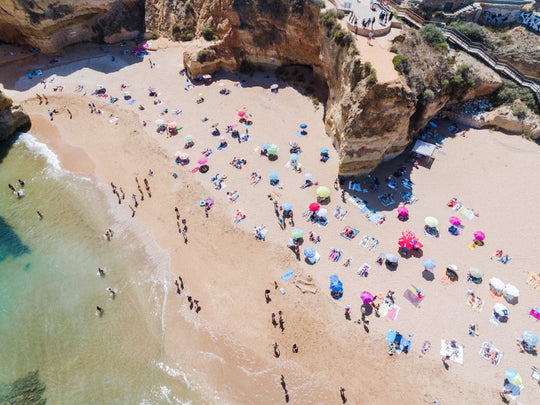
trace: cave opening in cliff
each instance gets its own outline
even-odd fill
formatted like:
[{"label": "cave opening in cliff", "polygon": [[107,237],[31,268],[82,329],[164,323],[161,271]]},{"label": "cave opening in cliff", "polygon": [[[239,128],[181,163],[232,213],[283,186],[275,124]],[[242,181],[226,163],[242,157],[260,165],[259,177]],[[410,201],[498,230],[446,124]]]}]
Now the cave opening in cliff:
[{"label": "cave opening in cliff", "polygon": [[278,67],[275,71],[276,78],[289,83],[293,87],[302,94],[310,97],[315,105],[319,105],[325,106],[329,93],[329,89],[327,84],[323,77],[317,74],[311,66],[300,64],[290,64]]}]

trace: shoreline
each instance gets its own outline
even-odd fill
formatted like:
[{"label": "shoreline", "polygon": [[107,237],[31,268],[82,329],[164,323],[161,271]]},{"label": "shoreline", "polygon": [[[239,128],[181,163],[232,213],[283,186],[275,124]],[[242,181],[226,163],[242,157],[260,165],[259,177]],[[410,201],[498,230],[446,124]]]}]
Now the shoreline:
[{"label": "shoreline", "polygon": [[[39,106],[31,89],[26,95],[18,94],[35,125],[30,132],[58,154],[62,166],[76,174],[83,173],[102,183],[104,194],[110,181],[125,188],[126,194],[137,193],[134,177],[145,178],[150,167],[157,174],[149,179],[153,197],[141,201],[133,224],[149,237],[169,256],[169,282],[181,274],[190,294],[201,301],[202,311],[196,315],[188,307],[184,291],[179,298],[172,286],[166,294],[164,345],[169,358],[185,361],[197,387],[209,404],[218,396],[221,403],[249,403],[253,401],[283,401],[278,375],[285,374],[292,402],[313,404],[314,398],[339,400],[339,385],[345,386],[351,403],[362,400],[400,401],[406,391],[417,402],[431,403],[433,398],[454,400],[450,386],[462,383],[460,397],[495,399],[502,369],[488,370],[483,364],[470,360],[488,375],[499,379],[479,387],[464,384],[475,372],[470,365],[460,373],[455,365],[446,374],[441,368],[437,342],[433,338],[430,359],[415,358],[423,339],[414,340],[414,352],[404,359],[389,358],[382,331],[393,327],[407,334],[411,320],[420,334],[429,335],[418,311],[414,312],[401,299],[402,315],[393,323],[373,318],[373,333],[364,333],[360,326],[343,321],[341,306],[351,303],[356,317],[359,311],[356,289],[367,288],[378,291],[381,283],[401,291],[409,281],[406,269],[389,275],[374,268],[372,278],[361,280],[353,276],[354,270],[343,270],[341,263],[334,265],[324,260],[312,268],[297,262],[283,244],[292,227],[280,234],[269,202],[265,203],[267,190],[281,195],[280,204],[294,198],[297,226],[306,231],[311,228],[298,214],[313,198],[313,189],[297,194],[304,176],[283,167],[287,158],[286,139],[297,139],[305,151],[300,158],[321,184],[331,187],[335,171],[337,156],[331,147],[329,167],[318,163],[317,150],[331,141],[324,133],[321,112],[297,113],[313,107],[292,88],[282,89],[274,99],[263,89],[232,89],[233,93],[242,92],[242,97],[229,99],[213,95],[218,86],[198,87],[192,92],[183,92],[181,83],[167,82],[169,77],[177,77],[174,49],[162,49],[151,56],[159,62],[159,78],[146,79],[151,72],[146,63],[126,67],[132,77],[131,93],[146,105],[145,88],[151,84],[164,91],[163,102],[172,110],[177,104],[185,111],[178,119],[188,131],[172,139],[151,132],[161,107],[148,107],[142,112],[119,101],[117,105],[96,104],[106,112],[103,116],[90,115],[86,103],[97,99],[71,92],[81,78],[61,77],[66,90],[50,97],[50,107],[68,105],[75,118],[70,121],[64,112],[54,117],[54,131],[47,117],[46,106]],[[313,231],[326,233],[322,246],[342,247],[346,255],[356,255],[359,248],[336,235],[343,226],[353,222],[365,233],[378,236],[385,244],[376,254],[364,253],[353,262],[355,268],[365,260],[372,263],[380,252],[395,250],[396,226],[385,224],[379,227],[367,221],[348,204],[349,216],[342,224],[332,217],[327,229]],[[253,139],[246,145],[233,145],[224,152],[214,150],[218,140],[208,134],[214,121],[223,129],[232,119],[233,112],[247,106],[256,123],[249,130]],[[182,148],[183,136],[191,131],[195,134],[196,149],[187,151],[194,157],[203,144],[214,148],[211,171],[205,176],[189,171],[193,166],[171,168],[174,151]],[[298,274],[313,274],[320,292],[314,295],[303,294],[279,278],[286,267]],[[255,187],[245,185],[250,175],[227,166],[233,146],[235,155],[247,158],[251,171],[260,168],[264,179]],[[253,148],[273,138],[280,140],[280,160],[275,164],[261,160]],[[327,273],[338,272],[346,285],[344,300],[335,303],[327,295]],[[415,211],[434,210],[442,221],[445,208],[431,208],[432,194],[446,191],[419,189],[420,202],[411,209]],[[286,333],[278,333],[269,323],[269,312],[283,309],[286,319]],[[189,241],[186,246],[177,229],[173,209],[176,205],[187,220]],[[226,191],[214,191],[208,179],[217,171],[228,174]],[[267,172],[276,169],[284,179],[285,189],[276,191],[267,185]],[[434,185],[430,177],[445,174],[435,169],[413,172],[417,183]],[[256,242],[249,230],[262,223],[270,229],[268,242]],[[217,201],[207,220],[196,202],[210,195]],[[379,391],[377,385],[362,381],[368,374],[376,382],[393,381],[393,392]],[[303,120],[308,121],[309,139],[296,137],[292,130]],[[237,226],[230,219],[237,208],[244,209],[249,217]],[[449,337],[455,331],[438,322],[431,333]],[[237,204],[227,201],[224,192],[241,189],[241,197]],[[451,295],[440,300],[449,306],[458,294],[443,286],[437,290]],[[425,250],[437,251],[443,260],[452,260],[430,239]],[[414,380],[438,377],[429,387],[411,386]],[[279,341],[283,354],[278,360],[271,356],[273,341]],[[200,110],[193,100],[199,89],[207,94]],[[479,341],[467,342],[467,359],[471,358]],[[132,221],[123,201],[120,207],[122,221]],[[272,289],[274,279],[287,291],[283,297]],[[119,214],[117,201],[109,194],[110,211]],[[417,227],[423,221],[419,213],[406,227]],[[266,304],[262,293],[267,287],[272,290],[270,304]],[[294,356],[287,347],[298,342],[301,351]],[[150,116],[149,109],[153,116],[147,128],[139,124]],[[387,210],[387,222],[395,222],[393,211]],[[120,118],[116,124],[109,123],[109,113]],[[205,124],[199,120],[203,115],[215,115]],[[264,74],[259,74],[252,81],[266,81]],[[132,85],[135,79],[143,82],[138,90]],[[489,227],[481,215],[478,226]],[[418,370],[415,376],[405,374],[412,368]],[[109,82],[119,84],[119,77],[110,77]],[[331,210],[339,197],[334,191]],[[272,115],[273,122],[265,121],[265,114]],[[111,94],[122,94],[118,86]],[[460,290],[468,287],[460,280]],[[173,181],[173,171],[180,175]],[[321,246],[321,257],[327,253]],[[437,288],[426,284],[424,289]]]}]

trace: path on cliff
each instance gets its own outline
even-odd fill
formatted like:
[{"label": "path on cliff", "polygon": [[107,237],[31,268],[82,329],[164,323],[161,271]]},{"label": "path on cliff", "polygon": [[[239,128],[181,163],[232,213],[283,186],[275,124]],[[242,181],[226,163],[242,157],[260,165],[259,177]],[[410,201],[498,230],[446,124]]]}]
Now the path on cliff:
[{"label": "path on cliff", "polygon": [[371,46],[366,37],[359,36],[355,36],[356,44],[357,48],[359,49],[362,60],[369,61],[376,70],[377,78],[379,83],[386,83],[400,79],[398,73],[394,68],[392,60],[395,54],[390,51],[393,39],[400,34],[399,30],[393,29],[390,33],[382,37],[377,37],[371,40]]}]

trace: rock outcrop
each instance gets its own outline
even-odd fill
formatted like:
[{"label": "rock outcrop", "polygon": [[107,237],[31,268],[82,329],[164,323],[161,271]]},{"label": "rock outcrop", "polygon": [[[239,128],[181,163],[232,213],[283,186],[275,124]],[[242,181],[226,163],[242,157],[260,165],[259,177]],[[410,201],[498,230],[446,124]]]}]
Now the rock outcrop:
[{"label": "rock outcrop", "polygon": [[62,50],[65,46],[85,41],[94,41],[103,43],[114,42],[133,38],[142,32],[144,25],[144,0],[2,0],[0,7],[0,41],[36,47],[46,54],[53,54]]},{"label": "rock outcrop", "polygon": [[0,141],[7,139],[13,135],[16,131],[25,131],[29,129],[31,124],[29,116],[23,111],[22,107],[18,106],[13,106],[13,102],[11,98],[7,97],[4,93],[0,91]]}]

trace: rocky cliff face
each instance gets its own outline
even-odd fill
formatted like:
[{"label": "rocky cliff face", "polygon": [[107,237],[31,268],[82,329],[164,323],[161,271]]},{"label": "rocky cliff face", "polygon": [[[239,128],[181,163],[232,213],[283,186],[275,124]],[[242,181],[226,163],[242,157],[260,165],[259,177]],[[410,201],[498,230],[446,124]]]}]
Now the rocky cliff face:
[{"label": "rocky cliff face", "polygon": [[30,127],[30,119],[20,106],[13,106],[13,101],[2,92],[0,90],[0,141],[7,139],[13,135],[17,131],[27,131]]},{"label": "rocky cliff face", "polygon": [[114,42],[134,37],[144,30],[144,0],[2,0],[0,7],[0,41],[26,45],[40,48],[45,54],[53,54],[62,50],[65,46],[83,41]]}]

